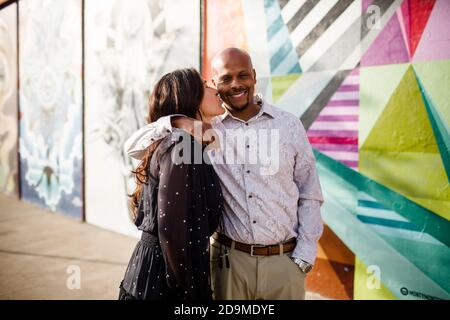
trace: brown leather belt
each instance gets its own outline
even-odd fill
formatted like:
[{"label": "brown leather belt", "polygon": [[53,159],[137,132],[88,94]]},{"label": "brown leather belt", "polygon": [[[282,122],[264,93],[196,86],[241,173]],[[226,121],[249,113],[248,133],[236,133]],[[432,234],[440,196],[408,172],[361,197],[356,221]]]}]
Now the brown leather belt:
[{"label": "brown leather belt", "polygon": [[235,242],[234,248],[240,251],[248,253],[252,256],[259,255],[264,256],[279,255],[281,245],[283,248],[283,253],[290,252],[294,250],[296,243],[296,239],[292,238],[284,242],[279,244],[269,245],[252,245],[239,242],[233,240],[228,237],[223,234],[217,232],[212,235],[213,239],[226,246],[231,247],[233,241]]}]

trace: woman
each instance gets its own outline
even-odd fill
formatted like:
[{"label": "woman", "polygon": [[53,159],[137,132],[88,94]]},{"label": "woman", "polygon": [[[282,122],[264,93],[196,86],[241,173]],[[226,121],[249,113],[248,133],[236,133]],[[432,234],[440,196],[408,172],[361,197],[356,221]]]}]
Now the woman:
[{"label": "woman", "polygon": [[[134,173],[136,178],[137,188],[131,196],[136,226],[142,231],[142,237],[135,248],[120,287],[119,300],[138,299],[161,299],[184,300],[203,299],[210,300],[212,295],[209,278],[209,238],[217,227],[222,211],[222,197],[219,181],[209,161],[195,164],[193,151],[188,164],[172,161],[175,152],[179,152],[179,147],[187,141],[192,150],[200,147],[200,151],[205,148],[190,135],[179,129],[175,129],[171,134],[148,149],[146,155]],[[159,80],[150,96],[148,122],[153,122],[166,115],[179,114],[202,120],[206,114],[208,118],[223,111],[216,91],[208,87],[195,69],[182,69],[166,74]]]}]

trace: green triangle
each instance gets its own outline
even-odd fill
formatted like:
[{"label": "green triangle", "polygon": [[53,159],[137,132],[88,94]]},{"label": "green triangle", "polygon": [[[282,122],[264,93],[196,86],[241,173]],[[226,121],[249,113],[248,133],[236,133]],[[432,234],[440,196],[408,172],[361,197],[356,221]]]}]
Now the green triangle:
[{"label": "green triangle", "polygon": [[409,64],[399,64],[397,65],[392,65],[372,67],[364,67],[360,69],[360,87],[359,132],[359,146],[362,146],[376,122],[405,73],[408,68]]},{"label": "green triangle", "polygon": [[286,91],[296,80],[300,78],[301,74],[297,73],[296,74],[292,74],[279,76],[274,76],[270,79],[272,79],[272,91],[273,101],[276,102]]},{"label": "green triangle", "polygon": [[450,219],[450,190],[445,170],[423,98],[413,70],[410,66],[401,81],[359,152],[359,171],[378,182],[383,184],[446,219]]},{"label": "green triangle", "polygon": [[437,61],[418,63],[413,64],[414,69],[427,94],[432,101],[434,106],[442,117],[443,121],[450,125],[450,60],[445,61]]},{"label": "green triangle", "polygon": [[438,111],[433,104],[433,103],[427,94],[420,81],[420,79],[417,79],[420,87],[422,95],[429,117],[431,125],[433,129],[440,153],[442,161],[446,170],[448,181],[450,181],[450,130],[447,124],[443,121],[443,117]]},{"label": "green triangle", "polygon": [[406,152],[439,153],[438,148],[434,136],[415,76],[414,72],[411,66],[410,66],[399,84],[363,145],[361,150],[382,151]]}]

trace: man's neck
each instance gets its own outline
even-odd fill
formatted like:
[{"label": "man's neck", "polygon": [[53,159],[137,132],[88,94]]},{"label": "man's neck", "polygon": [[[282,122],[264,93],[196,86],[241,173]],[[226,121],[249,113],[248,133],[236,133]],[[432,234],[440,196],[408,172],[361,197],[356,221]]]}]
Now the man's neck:
[{"label": "man's neck", "polygon": [[261,106],[253,102],[252,101],[245,109],[241,110],[232,110],[231,108],[227,108],[232,115],[237,118],[243,121],[247,121],[252,118],[258,114],[261,108]]}]

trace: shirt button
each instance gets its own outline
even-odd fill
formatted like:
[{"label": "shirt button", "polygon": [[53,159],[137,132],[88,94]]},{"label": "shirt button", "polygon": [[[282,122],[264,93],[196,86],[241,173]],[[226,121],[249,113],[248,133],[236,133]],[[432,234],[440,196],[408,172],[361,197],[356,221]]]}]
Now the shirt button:
[{"label": "shirt button", "polygon": [[246,173],[249,174],[250,172],[250,170],[247,170]]},{"label": "shirt button", "polygon": [[248,145],[245,147],[249,148],[251,146]]},{"label": "shirt button", "polygon": [[244,124],[247,126],[250,124],[246,123]]},{"label": "shirt button", "polygon": [[247,196],[250,198],[252,198],[252,195]]},{"label": "shirt button", "polygon": [[254,220],[253,222],[255,225],[256,221],[256,220]]}]

